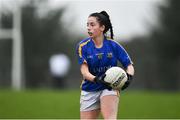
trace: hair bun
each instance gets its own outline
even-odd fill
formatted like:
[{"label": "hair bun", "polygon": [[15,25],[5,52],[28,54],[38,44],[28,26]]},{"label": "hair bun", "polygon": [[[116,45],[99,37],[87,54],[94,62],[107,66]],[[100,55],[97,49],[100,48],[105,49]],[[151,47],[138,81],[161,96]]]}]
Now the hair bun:
[{"label": "hair bun", "polygon": [[100,14],[102,14],[108,18],[109,20],[109,16],[107,12],[105,11],[101,11]]}]

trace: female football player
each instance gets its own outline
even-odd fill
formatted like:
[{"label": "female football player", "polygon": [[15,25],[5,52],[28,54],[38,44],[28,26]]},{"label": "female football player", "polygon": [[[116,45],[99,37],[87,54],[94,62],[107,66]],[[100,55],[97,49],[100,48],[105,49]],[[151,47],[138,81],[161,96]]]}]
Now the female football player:
[{"label": "female football player", "polygon": [[[112,89],[109,85],[104,82],[105,73],[107,69],[113,66],[117,66],[118,60],[122,64],[127,73],[128,80],[122,88],[123,90],[128,87],[133,77],[134,73],[134,68],[131,60],[129,56],[125,50],[120,44],[113,40],[113,31],[111,22],[109,16],[105,10],[99,13],[93,13],[89,15],[87,22],[87,29],[89,37],[83,40],[77,45],[77,49],[78,61],[80,65],[80,70],[84,79],[81,88],[82,88],[80,100],[80,119],[94,119],[98,118],[100,111],[104,119],[115,119],[117,118],[119,99],[119,90]],[[108,38],[106,34],[110,29],[111,39]]]}]

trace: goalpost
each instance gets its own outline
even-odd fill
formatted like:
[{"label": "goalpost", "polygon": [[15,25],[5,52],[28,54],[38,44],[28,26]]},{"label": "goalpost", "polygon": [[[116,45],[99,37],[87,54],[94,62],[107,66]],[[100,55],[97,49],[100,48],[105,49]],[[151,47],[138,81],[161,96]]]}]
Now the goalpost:
[{"label": "goalpost", "polygon": [[[15,5],[13,5],[12,13],[13,11],[13,25],[12,29],[2,29],[1,26],[1,20],[0,23],[0,38],[11,38],[13,40],[12,45],[12,63],[11,80],[12,88],[16,90],[18,90],[22,89],[23,85],[22,82],[22,61],[22,41],[21,24],[21,7],[18,1],[17,0]],[[2,1],[0,2],[1,6],[3,4]],[[1,12],[0,14],[0,21],[1,19]]]}]

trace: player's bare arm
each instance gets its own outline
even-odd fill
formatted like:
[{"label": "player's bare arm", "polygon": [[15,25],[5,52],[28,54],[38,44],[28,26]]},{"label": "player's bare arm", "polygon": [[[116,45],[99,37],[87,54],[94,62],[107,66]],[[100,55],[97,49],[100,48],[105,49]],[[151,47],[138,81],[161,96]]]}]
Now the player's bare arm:
[{"label": "player's bare arm", "polygon": [[87,63],[83,63],[81,66],[80,70],[82,75],[83,75],[84,78],[90,81],[94,81],[95,76],[90,73],[88,67]]},{"label": "player's bare arm", "polygon": [[134,68],[132,64],[131,64],[127,66],[127,68],[126,72],[131,75],[133,76],[134,74]]}]

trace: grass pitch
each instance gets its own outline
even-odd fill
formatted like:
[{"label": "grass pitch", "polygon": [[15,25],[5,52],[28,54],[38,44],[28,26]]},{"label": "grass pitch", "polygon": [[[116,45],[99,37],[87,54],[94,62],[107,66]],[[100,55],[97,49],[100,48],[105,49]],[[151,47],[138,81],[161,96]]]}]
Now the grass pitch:
[{"label": "grass pitch", "polygon": [[[57,91],[49,90],[29,90],[17,92],[10,90],[0,90],[0,118],[3,119],[7,118],[12,119],[10,118],[27,119],[79,119],[79,100],[80,90],[65,90],[61,91],[55,90]],[[134,118],[138,119],[142,118],[145,119],[150,118],[150,119],[154,118],[158,119],[162,118],[165,119],[180,118],[180,93],[168,93],[150,92],[140,91],[142,92],[128,91],[128,90],[121,93],[120,100],[119,110],[118,114],[118,118]]]}]

